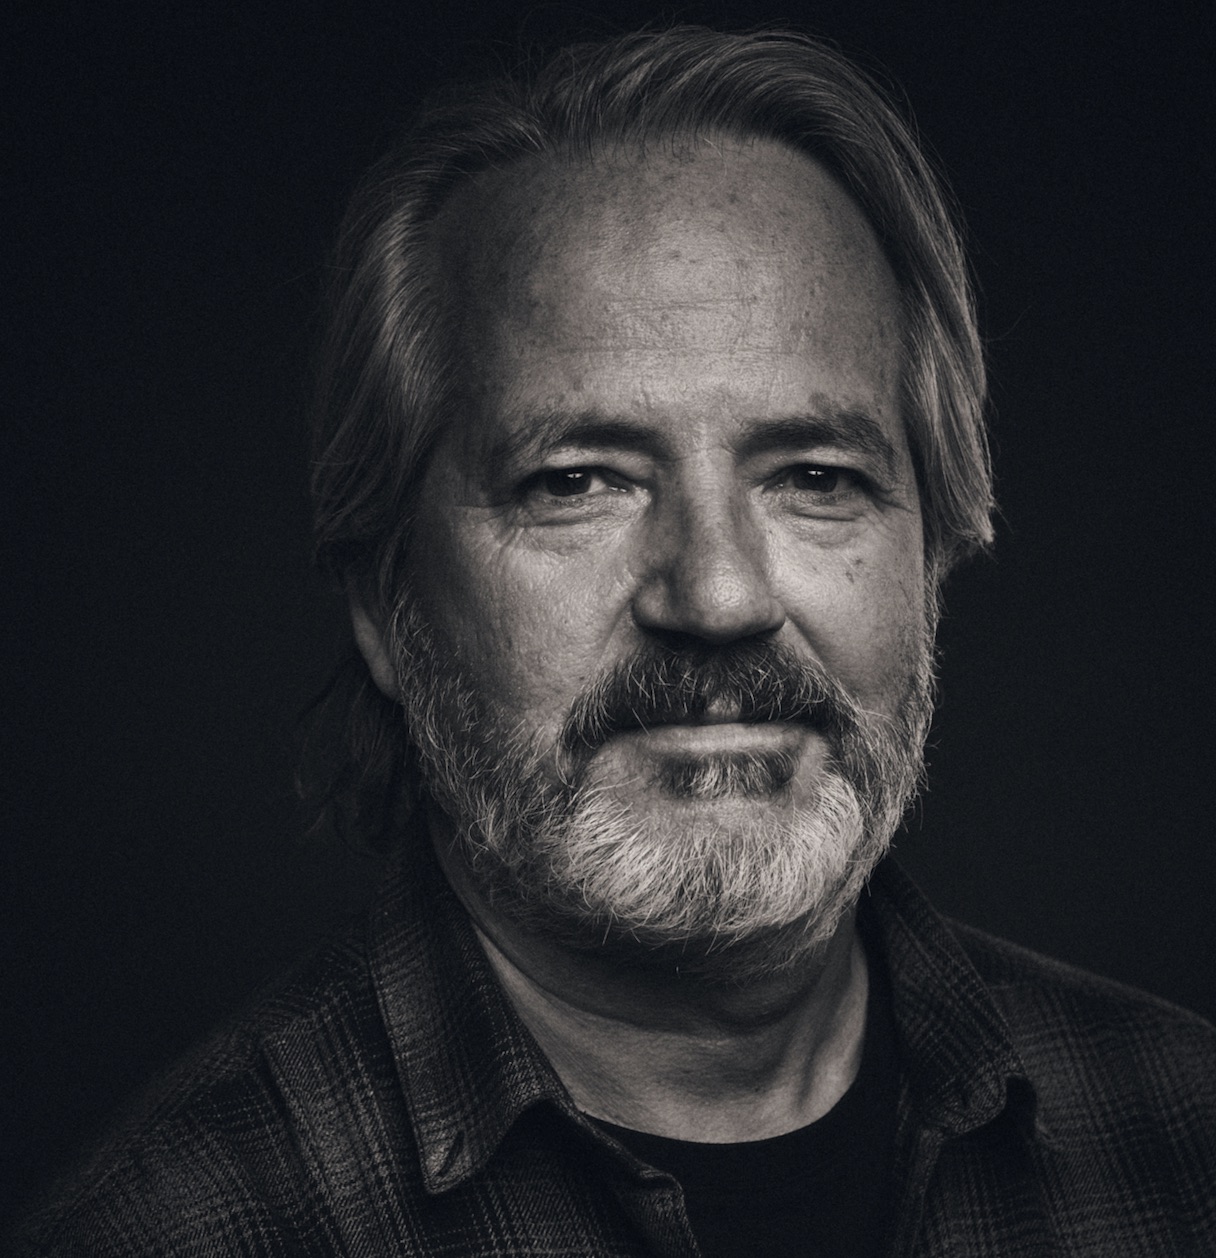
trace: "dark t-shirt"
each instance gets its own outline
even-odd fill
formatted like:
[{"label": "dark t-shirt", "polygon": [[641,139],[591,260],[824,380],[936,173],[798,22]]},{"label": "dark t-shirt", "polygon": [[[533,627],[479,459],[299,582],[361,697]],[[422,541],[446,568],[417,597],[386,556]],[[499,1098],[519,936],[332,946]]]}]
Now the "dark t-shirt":
[{"label": "dark t-shirt", "polygon": [[891,1212],[891,1183],[899,1073],[890,995],[879,965],[873,965],[862,1060],[857,1079],[831,1111],[807,1127],[771,1139],[729,1144],[687,1142],[620,1128],[605,1122],[598,1124],[647,1163],[672,1175],[682,1186],[690,1222],[705,1258],[786,1258],[878,1258],[882,1251]]}]

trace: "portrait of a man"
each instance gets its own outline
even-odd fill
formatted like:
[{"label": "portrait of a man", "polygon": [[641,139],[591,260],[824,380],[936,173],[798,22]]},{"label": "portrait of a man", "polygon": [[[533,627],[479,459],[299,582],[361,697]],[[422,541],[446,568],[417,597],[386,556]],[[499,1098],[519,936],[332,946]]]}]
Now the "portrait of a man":
[{"label": "portrait of a man", "polygon": [[577,41],[434,92],[357,184],[329,259],[310,392],[314,558],[342,598],[354,648],[320,705],[323,755],[307,762],[331,823],[382,861],[368,904],[142,1095],[21,1224],[18,1253],[122,1255],[1046,1255],[1201,1254],[1216,1247],[1216,1030],[1198,1014],[944,916],[891,850],[927,781],[926,752],[942,668],[937,643],[951,575],[994,545],[996,512],[985,345],[960,213],[907,113],[872,75],[828,40],[796,28],[660,23]]}]

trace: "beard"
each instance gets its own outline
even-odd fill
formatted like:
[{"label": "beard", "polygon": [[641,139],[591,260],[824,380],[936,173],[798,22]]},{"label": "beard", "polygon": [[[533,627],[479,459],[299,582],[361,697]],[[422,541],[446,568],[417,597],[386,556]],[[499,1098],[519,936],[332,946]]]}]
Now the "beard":
[{"label": "beard", "polygon": [[[928,621],[905,666],[906,683],[890,715],[868,712],[820,666],[769,640],[677,649],[650,644],[598,677],[574,702],[556,743],[543,744],[471,683],[407,596],[388,626],[407,728],[424,791],[451,821],[458,855],[486,908],[540,939],[626,967],[743,984],[802,965],[830,940],[884,853],[920,783],[933,694],[932,631]],[[741,722],[781,722],[816,730],[829,750],[808,791],[791,789],[803,751],[767,750],[659,756],[644,779],[626,782],[605,773],[596,755],[613,737],[659,725],[700,720],[713,709]],[[642,796],[663,798],[666,807],[642,807]]]}]

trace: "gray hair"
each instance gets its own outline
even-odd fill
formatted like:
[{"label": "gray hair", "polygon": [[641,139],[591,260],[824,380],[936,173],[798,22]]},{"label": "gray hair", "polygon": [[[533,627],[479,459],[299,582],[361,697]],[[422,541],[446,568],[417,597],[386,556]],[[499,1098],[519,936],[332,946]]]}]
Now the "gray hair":
[{"label": "gray hair", "polygon": [[[827,44],[802,34],[775,30],[732,35],[689,25],[563,48],[542,67],[451,92],[425,106],[398,146],[371,171],[351,201],[333,261],[329,327],[322,346],[315,403],[313,481],[318,561],[362,597],[370,610],[390,613],[402,590],[401,561],[410,524],[412,491],[438,434],[452,414],[452,364],[435,265],[431,225],[457,187],[478,173],[538,155],[582,153],[716,133],[779,142],[823,164],[848,190],[875,231],[896,279],[904,308],[903,415],[921,496],[929,583],[933,591],[956,561],[991,542],[992,478],[984,426],[985,370],[965,256],[945,191],[905,121],[871,80]],[[390,736],[371,686],[364,684],[352,715],[351,758],[403,759],[403,729]],[[350,763],[346,778],[376,776],[370,766]]]}]

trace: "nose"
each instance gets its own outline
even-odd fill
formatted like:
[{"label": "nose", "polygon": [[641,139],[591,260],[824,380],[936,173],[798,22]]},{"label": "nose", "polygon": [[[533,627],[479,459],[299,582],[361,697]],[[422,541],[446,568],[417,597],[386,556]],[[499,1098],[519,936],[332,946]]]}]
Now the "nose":
[{"label": "nose", "polygon": [[773,633],[783,625],[786,615],[771,586],[767,550],[762,529],[751,516],[746,504],[730,496],[690,495],[655,512],[646,536],[641,579],[633,604],[634,621],[643,629],[665,637],[690,638],[716,645],[749,637]]}]

